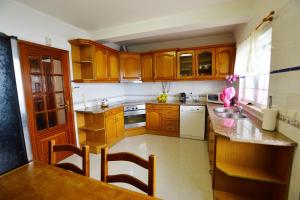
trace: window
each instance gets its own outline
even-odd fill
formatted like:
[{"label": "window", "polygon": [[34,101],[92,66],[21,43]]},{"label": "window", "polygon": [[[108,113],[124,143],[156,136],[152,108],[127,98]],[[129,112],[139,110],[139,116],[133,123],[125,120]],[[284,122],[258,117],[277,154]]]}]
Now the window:
[{"label": "window", "polygon": [[240,75],[239,96],[240,100],[247,102],[250,102],[260,107],[263,107],[267,105],[269,83],[270,65],[271,55],[271,51],[272,29],[268,28],[260,32],[256,32],[252,33],[250,37],[240,44],[237,48],[237,57],[235,67],[235,74]]}]

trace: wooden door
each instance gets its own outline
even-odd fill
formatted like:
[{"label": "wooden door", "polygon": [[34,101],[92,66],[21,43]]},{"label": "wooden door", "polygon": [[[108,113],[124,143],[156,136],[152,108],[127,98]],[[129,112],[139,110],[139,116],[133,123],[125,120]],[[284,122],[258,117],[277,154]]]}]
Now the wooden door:
[{"label": "wooden door", "polygon": [[119,64],[119,56],[117,52],[108,51],[108,57],[109,73],[109,79],[115,81],[119,81],[120,77]]},{"label": "wooden door", "polygon": [[160,52],[154,53],[154,79],[157,80],[173,80],[175,76],[176,62],[176,52],[174,51],[171,51],[167,52]]},{"label": "wooden door", "polygon": [[221,48],[217,48],[216,68],[216,77],[219,78],[225,78],[226,76],[227,75],[233,73],[233,68],[234,52],[234,48],[232,47],[219,47]]},{"label": "wooden door", "polygon": [[121,112],[117,114],[116,115],[116,133],[118,134],[116,134],[118,138],[123,136],[125,132],[124,118],[124,114],[125,113]]},{"label": "wooden door", "polygon": [[[26,107],[28,115],[29,126],[33,155],[35,160],[39,160],[47,162],[48,158],[48,141],[54,139],[57,144],[76,144],[74,129],[73,112],[71,95],[70,91],[69,62],[68,51],[53,48],[35,44],[23,41],[19,41],[20,57],[22,68],[22,73],[26,102]],[[58,160],[63,159],[68,154],[58,154]]]},{"label": "wooden door", "polygon": [[190,50],[186,51],[178,51],[177,54],[177,79],[194,79],[195,77],[195,54],[194,50]]},{"label": "wooden door", "polygon": [[121,80],[141,80],[141,63],[140,56],[139,54],[129,53],[123,53],[119,55],[120,62],[120,66]]},{"label": "wooden door", "polygon": [[99,80],[107,80],[108,78],[108,69],[107,54],[107,50],[103,48],[97,47],[96,45],[95,50],[95,54],[93,64],[95,68],[96,74],[96,79]]},{"label": "wooden door", "polygon": [[215,52],[215,48],[210,48],[206,49],[202,49],[196,50],[196,77],[200,79],[203,78],[214,78],[215,76],[215,66],[216,60]]},{"label": "wooden door", "polygon": [[146,128],[150,130],[160,130],[161,126],[161,119],[160,112],[159,110],[155,110],[147,109],[146,114]]},{"label": "wooden door", "polygon": [[143,54],[141,57],[142,74],[142,80],[145,81],[153,81],[153,54]]},{"label": "wooden door", "polygon": [[116,133],[117,129],[116,131],[116,119],[115,115],[109,115],[111,116],[107,116],[105,120],[105,127],[106,139],[106,143],[109,144],[114,142],[117,136]]}]

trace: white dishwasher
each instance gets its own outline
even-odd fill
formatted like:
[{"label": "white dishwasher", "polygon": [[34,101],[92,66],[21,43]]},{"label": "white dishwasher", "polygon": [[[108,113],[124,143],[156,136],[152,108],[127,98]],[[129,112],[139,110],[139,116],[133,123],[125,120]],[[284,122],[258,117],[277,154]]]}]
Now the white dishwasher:
[{"label": "white dishwasher", "polygon": [[204,140],[205,130],[205,114],[206,110],[205,106],[197,106],[181,105],[180,108],[180,137],[187,138]]}]

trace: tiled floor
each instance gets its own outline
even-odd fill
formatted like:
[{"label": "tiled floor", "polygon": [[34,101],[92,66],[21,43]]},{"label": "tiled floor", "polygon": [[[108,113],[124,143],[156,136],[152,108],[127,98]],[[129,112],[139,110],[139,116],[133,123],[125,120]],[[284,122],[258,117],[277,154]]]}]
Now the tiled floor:
[{"label": "tiled floor", "polygon": [[[151,135],[143,135],[126,138],[111,148],[108,152],[123,152],[121,151],[131,152],[140,156],[148,160],[149,153],[157,156],[157,192],[156,196],[162,199],[171,200],[212,200],[211,178],[208,172],[209,168],[207,150],[207,143],[202,141],[168,137]],[[111,162],[109,165],[109,174],[126,173],[130,174],[146,182],[147,182],[147,171],[144,169],[128,162]],[[91,164],[90,176],[100,181],[100,155],[91,154],[90,160]],[[80,158],[73,156],[66,159],[69,162],[75,163],[80,166]],[[138,191],[139,190],[129,185],[120,183],[119,186]]]}]

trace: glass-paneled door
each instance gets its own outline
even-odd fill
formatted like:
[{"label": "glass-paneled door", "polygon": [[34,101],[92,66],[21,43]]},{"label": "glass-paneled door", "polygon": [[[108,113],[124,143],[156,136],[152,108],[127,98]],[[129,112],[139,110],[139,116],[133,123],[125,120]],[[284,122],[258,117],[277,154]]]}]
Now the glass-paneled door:
[{"label": "glass-paneled door", "polygon": [[[52,139],[56,140],[56,143],[68,143],[75,144],[75,137],[73,131],[73,124],[72,109],[70,103],[71,98],[69,86],[69,77],[68,52],[65,51],[33,44],[20,42],[19,44],[21,52],[21,60],[23,69],[23,81],[26,92],[27,108],[30,118],[29,120],[33,134],[34,140],[32,140],[35,155],[39,160],[48,161],[48,141]],[[61,155],[62,159],[65,156]]]}]

